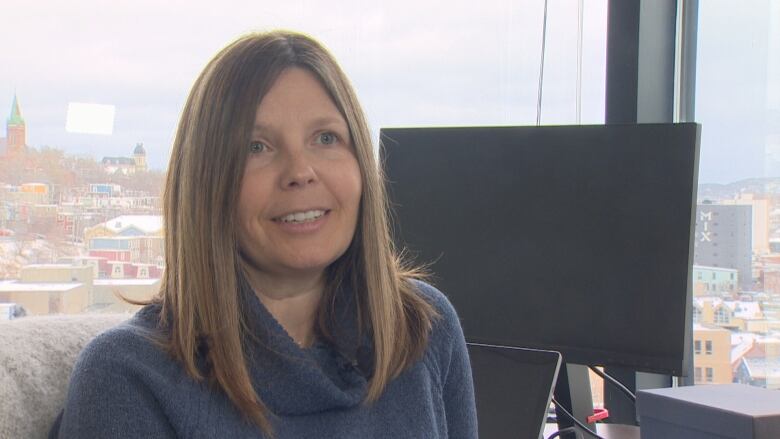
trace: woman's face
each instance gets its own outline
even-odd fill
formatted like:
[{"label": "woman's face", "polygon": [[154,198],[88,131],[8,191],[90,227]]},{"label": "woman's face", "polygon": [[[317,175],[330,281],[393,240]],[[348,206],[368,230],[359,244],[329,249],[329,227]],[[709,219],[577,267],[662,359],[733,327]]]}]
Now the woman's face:
[{"label": "woman's face", "polygon": [[362,188],[361,176],[346,122],[326,91],[312,73],[302,68],[289,68],[282,73],[262,100],[256,111],[254,131],[243,176],[238,204],[238,235],[239,245],[251,269],[262,276],[280,280],[291,276],[318,275],[346,251],[355,233]]}]

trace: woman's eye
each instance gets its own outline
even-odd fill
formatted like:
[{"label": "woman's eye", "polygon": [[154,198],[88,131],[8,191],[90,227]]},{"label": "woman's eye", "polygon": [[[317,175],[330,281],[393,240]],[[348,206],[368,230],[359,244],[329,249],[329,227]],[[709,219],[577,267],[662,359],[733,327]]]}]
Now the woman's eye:
[{"label": "woman's eye", "polygon": [[259,153],[263,152],[267,148],[265,144],[262,142],[257,141],[250,143],[250,153]]},{"label": "woman's eye", "polygon": [[321,133],[318,138],[319,143],[328,145],[332,144],[336,142],[338,138],[334,133],[326,132],[325,133]]}]

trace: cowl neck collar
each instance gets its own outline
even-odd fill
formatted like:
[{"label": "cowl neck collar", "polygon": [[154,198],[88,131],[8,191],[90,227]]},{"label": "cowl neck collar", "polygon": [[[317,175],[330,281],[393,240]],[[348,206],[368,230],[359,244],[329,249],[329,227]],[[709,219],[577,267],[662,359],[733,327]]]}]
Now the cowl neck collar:
[{"label": "cowl neck collar", "polygon": [[250,333],[246,335],[244,345],[251,377],[257,393],[270,410],[277,415],[303,415],[357,406],[365,399],[373,354],[369,336],[358,336],[356,301],[350,289],[340,288],[335,295],[332,332],[335,342],[331,343],[320,338],[309,348],[300,348],[262,303],[247,282],[242,280],[239,290],[247,328]]}]

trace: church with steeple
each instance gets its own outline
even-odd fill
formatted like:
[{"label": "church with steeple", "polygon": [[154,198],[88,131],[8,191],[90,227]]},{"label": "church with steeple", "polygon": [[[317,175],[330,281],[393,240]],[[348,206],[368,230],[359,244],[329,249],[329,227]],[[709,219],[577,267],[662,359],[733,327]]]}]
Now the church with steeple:
[{"label": "church with steeple", "polygon": [[25,152],[27,147],[26,142],[26,124],[21,114],[20,107],[15,93],[10,114],[6,121],[6,138],[0,138],[0,155],[17,155]]},{"label": "church with steeple", "polygon": [[137,143],[133,151],[133,157],[103,157],[101,163],[105,172],[109,174],[121,173],[127,175],[133,174],[137,172],[145,172],[148,170],[146,160],[146,152],[143,143]]}]

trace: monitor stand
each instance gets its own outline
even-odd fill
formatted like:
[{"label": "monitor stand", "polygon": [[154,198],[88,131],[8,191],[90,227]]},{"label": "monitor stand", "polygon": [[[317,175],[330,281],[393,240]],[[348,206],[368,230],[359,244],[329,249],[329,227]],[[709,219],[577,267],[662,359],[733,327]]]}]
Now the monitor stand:
[{"label": "monitor stand", "polygon": [[[593,414],[594,410],[589,375],[589,370],[587,366],[569,363],[563,363],[560,369],[554,393],[555,399],[561,404],[578,420],[589,427],[590,430],[595,432],[595,424],[589,424],[586,419]],[[556,416],[559,429],[571,427],[575,424],[565,416],[556,406]]]}]

